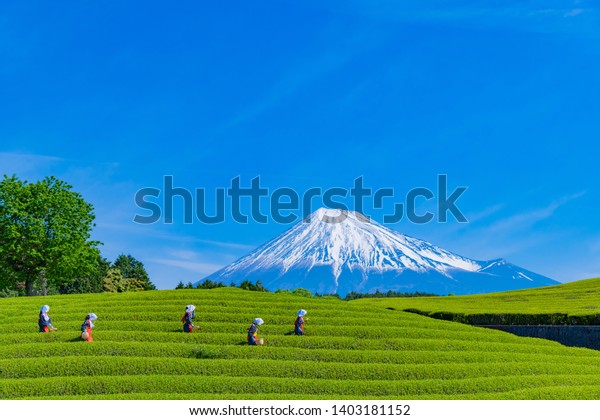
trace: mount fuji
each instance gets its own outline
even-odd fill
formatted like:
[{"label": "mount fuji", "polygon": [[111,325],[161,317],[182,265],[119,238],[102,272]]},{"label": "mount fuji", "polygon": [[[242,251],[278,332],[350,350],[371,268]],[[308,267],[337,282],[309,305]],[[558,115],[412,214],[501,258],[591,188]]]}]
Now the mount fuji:
[{"label": "mount fuji", "polygon": [[269,290],[304,288],[320,294],[337,294],[344,296],[352,291],[370,293],[377,291],[424,292],[443,295],[484,293],[554,285],[560,284],[554,280],[513,265],[502,259],[479,261],[463,257],[421,240],[398,233],[356,212],[321,208],[280,235],[240,259],[205,278],[217,282],[238,284],[247,279],[253,281],[260,280]]}]

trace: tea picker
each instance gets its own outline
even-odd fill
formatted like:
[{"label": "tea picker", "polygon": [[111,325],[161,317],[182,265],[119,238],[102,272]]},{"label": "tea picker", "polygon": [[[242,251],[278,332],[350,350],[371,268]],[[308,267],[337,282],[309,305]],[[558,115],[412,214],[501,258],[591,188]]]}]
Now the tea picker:
[{"label": "tea picker", "polygon": [[92,342],[93,340],[92,334],[92,330],[94,327],[93,321],[97,320],[99,318],[93,313],[89,313],[86,317],[84,322],[81,327],[82,335],[81,333],[81,338],[85,341]]},{"label": "tea picker", "polygon": [[51,320],[48,314],[50,307],[47,305],[43,305],[40,310],[38,322],[39,328],[39,332],[57,331],[57,328],[53,327]]},{"label": "tea picker", "polygon": [[194,329],[198,330],[200,326],[196,326],[192,323],[195,318],[195,306],[193,305],[187,305],[186,308],[185,313],[181,320],[184,325],[183,326],[183,331],[187,333],[192,333]]},{"label": "tea picker", "polygon": [[248,330],[248,345],[261,345],[264,343],[263,339],[258,339],[257,335],[258,327],[264,323],[264,321],[260,318],[255,318],[252,323],[250,327],[246,330]]},{"label": "tea picker", "polygon": [[304,325],[305,321],[304,317],[307,313],[307,311],[303,309],[300,309],[297,314],[297,317],[294,323],[294,331],[295,335],[304,335]]}]

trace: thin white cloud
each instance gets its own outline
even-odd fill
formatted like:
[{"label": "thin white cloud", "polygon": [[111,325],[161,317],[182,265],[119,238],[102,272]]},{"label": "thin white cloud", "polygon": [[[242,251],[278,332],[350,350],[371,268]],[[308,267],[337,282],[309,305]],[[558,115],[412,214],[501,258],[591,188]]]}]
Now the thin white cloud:
[{"label": "thin white cloud", "polygon": [[205,239],[188,235],[181,235],[162,231],[155,227],[156,225],[148,225],[132,223],[102,223],[98,222],[98,228],[122,232],[134,233],[138,236],[175,242],[180,243],[195,243],[211,245],[221,248],[225,248],[241,250],[252,250],[258,246],[251,244],[218,241]]},{"label": "thin white cloud", "polygon": [[[556,242],[564,239],[563,232],[548,232],[531,234],[530,232],[522,232],[512,233],[505,235],[492,235],[479,231],[475,231],[456,243],[462,249],[466,249],[468,257],[479,259],[509,258],[515,256],[519,256],[525,251],[533,249],[543,244]],[[524,268],[532,268],[527,266]]]},{"label": "thin white cloud", "polygon": [[28,176],[32,176],[36,177],[45,176],[44,172],[53,166],[64,161],[62,158],[54,156],[16,152],[0,152],[0,172],[10,176],[15,174],[21,178]]},{"label": "thin white cloud", "polygon": [[[574,264],[577,255],[571,256],[571,250],[560,250],[560,245],[581,232],[565,227],[558,229],[547,230],[537,229],[535,224],[553,217],[558,209],[583,196],[587,193],[583,191],[578,193],[562,197],[542,207],[517,214],[504,218],[489,225],[477,225],[467,224],[465,229],[455,232],[452,238],[446,240],[446,248],[471,258],[482,260],[498,258],[505,258],[526,268],[560,281],[567,281],[589,277],[594,275],[594,266],[588,263],[600,249],[600,240],[587,242],[587,246],[591,255],[586,255],[581,264]],[[578,267],[585,268],[586,272],[576,272]],[[560,258],[553,259],[547,255],[560,255]],[[528,261],[521,259],[527,254]]]},{"label": "thin white cloud", "polygon": [[160,258],[150,259],[148,261],[159,264],[184,269],[192,272],[199,277],[203,276],[208,275],[218,270],[224,266],[212,263],[203,262],[199,261],[191,261],[178,259]]},{"label": "thin white cloud", "polygon": [[563,197],[551,203],[545,207],[514,215],[508,218],[496,222],[488,228],[486,229],[490,235],[499,232],[513,231],[516,229],[523,229],[531,226],[536,223],[552,216],[556,210],[567,203],[583,196],[587,192],[583,191],[575,194]]},{"label": "thin white cloud", "polygon": [[[484,3],[462,6],[449,6],[440,2],[426,4],[422,2],[407,3],[399,6],[399,2],[394,0],[373,2],[355,1],[344,3],[343,12],[355,14],[372,19],[383,21],[410,22],[453,22],[487,28],[501,28],[511,30],[544,33],[561,33],[598,39],[599,34],[596,16],[598,10],[594,7],[574,7],[570,5],[558,5],[554,7],[548,7],[544,2],[525,2],[503,5],[496,7],[490,7]],[[574,25],[568,20],[576,16],[586,16],[579,19],[578,25]]]},{"label": "thin white cloud", "polygon": [[576,8],[574,9],[573,9],[563,15],[565,17],[574,17],[580,15],[585,12],[585,10],[581,8]]},{"label": "thin white cloud", "polygon": [[0,172],[11,175],[12,174],[32,176],[36,178],[48,176],[50,170],[60,172],[61,176],[70,175],[70,178],[76,179],[80,177],[91,178],[105,177],[107,172],[119,166],[118,162],[98,162],[89,160],[73,159],[68,159],[63,157],[25,152],[15,151],[0,151]]},{"label": "thin white cloud", "polygon": [[256,245],[252,245],[237,243],[226,242],[209,240],[201,239],[194,239],[198,242],[211,245],[214,245],[225,248],[230,248],[244,250],[252,250],[256,248],[257,247]]},{"label": "thin white cloud", "polygon": [[485,219],[490,216],[495,214],[504,208],[507,205],[504,203],[499,203],[486,208],[478,212],[465,215],[470,223],[476,222]]},{"label": "thin white cloud", "polygon": [[198,260],[201,258],[201,254],[198,252],[190,250],[174,250],[169,252],[169,256],[170,255],[175,258],[182,260],[190,261],[191,260]]}]

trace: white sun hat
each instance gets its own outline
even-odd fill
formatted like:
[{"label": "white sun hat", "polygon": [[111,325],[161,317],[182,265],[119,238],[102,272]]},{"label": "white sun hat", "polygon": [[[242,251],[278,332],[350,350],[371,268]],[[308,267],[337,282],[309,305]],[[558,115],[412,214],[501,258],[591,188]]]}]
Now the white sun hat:
[{"label": "white sun hat", "polygon": [[255,324],[259,326],[263,324],[265,322],[260,318],[255,318],[253,322]]},{"label": "white sun hat", "polygon": [[298,312],[298,316],[305,316],[307,313],[307,311],[303,309],[300,309]]}]

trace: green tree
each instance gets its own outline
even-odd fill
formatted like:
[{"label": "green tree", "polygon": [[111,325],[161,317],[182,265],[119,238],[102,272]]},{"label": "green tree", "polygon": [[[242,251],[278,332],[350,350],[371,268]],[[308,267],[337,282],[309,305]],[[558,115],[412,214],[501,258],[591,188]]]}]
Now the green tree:
[{"label": "green tree", "polygon": [[253,290],[263,292],[268,292],[268,289],[264,287],[261,280],[260,279],[256,281],[255,289]]},{"label": "green tree", "polygon": [[214,282],[207,278],[204,282],[200,283],[199,282],[196,286],[197,289],[212,289],[216,288],[227,287],[221,282]]},{"label": "green tree", "polygon": [[0,263],[0,290],[2,290],[1,296],[19,296],[24,294],[24,283],[19,283],[20,277],[11,268]]},{"label": "green tree", "polygon": [[241,289],[246,290],[253,291],[268,292],[268,288],[267,290],[263,285],[261,280],[257,280],[255,285],[247,279],[243,281],[242,281],[238,287]]},{"label": "green tree", "polygon": [[313,297],[312,292],[311,293],[308,289],[302,288],[295,288],[291,293],[292,295],[310,298],[311,297]]},{"label": "green tree", "polygon": [[113,268],[109,268],[104,277],[102,284],[102,288],[105,292],[114,293],[119,292],[123,285],[123,277],[119,269]]},{"label": "green tree", "polygon": [[104,291],[103,283],[110,267],[110,262],[101,256],[98,256],[94,270],[89,275],[75,278],[70,280],[63,280],[58,289],[59,293],[63,294],[82,293],[99,293]]},{"label": "green tree", "polygon": [[95,216],[92,205],[86,202],[79,193],[72,191],[72,186],[54,177],[48,177],[34,184],[19,180],[16,176],[5,176],[0,183],[0,267],[2,272],[9,272],[8,278],[13,289],[24,285],[26,295],[47,294],[48,290],[78,277],[84,277],[94,273],[99,255],[98,242],[89,240]]},{"label": "green tree", "polygon": [[242,281],[238,287],[241,289],[246,290],[254,290],[255,286],[255,285],[248,280],[247,279],[243,281]]},{"label": "green tree", "polygon": [[147,273],[142,263],[130,255],[120,254],[112,265],[112,268],[119,269],[123,277],[128,280],[129,285],[128,289],[133,291],[138,290],[156,290],[155,285],[151,282]]},{"label": "green tree", "polygon": [[103,280],[103,290],[110,293],[121,292],[127,291],[126,283],[124,278],[120,270],[116,268],[109,268]]},{"label": "green tree", "polygon": [[291,291],[288,289],[276,289],[274,293],[279,294],[291,294]]},{"label": "green tree", "polygon": [[148,289],[148,284],[144,281],[140,279],[136,278],[125,278],[125,285],[126,291],[136,291],[153,290],[156,288],[152,289]]}]

